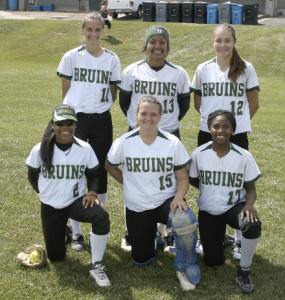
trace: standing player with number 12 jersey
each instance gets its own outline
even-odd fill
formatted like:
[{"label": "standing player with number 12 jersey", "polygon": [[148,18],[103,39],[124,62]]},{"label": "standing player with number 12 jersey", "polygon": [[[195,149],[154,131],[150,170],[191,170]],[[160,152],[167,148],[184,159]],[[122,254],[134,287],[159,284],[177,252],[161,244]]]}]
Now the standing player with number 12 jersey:
[{"label": "standing player with number 12 jersey", "polygon": [[[259,89],[259,84],[256,72],[252,64],[242,59],[239,55],[236,49],[236,35],[235,30],[230,24],[221,24],[215,28],[213,36],[213,47],[216,53],[216,57],[199,65],[196,70],[192,85],[194,92],[194,102],[195,108],[201,115],[201,124],[198,136],[198,146],[208,142],[212,139],[207,126],[208,115],[214,111],[220,109],[232,112],[235,117],[237,125],[236,130],[230,139],[231,142],[247,150],[248,150],[248,139],[247,132],[251,132],[251,120],[259,108],[259,101],[258,97]],[[240,248],[241,232],[236,230],[235,242],[233,258],[240,259]],[[198,242],[197,251],[202,252],[202,248]]]}]

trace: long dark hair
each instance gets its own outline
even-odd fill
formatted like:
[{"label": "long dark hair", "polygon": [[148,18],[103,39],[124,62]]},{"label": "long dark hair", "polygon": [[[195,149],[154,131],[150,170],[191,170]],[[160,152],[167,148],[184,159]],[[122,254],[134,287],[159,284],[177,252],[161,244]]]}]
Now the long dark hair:
[{"label": "long dark hair", "polygon": [[[228,74],[228,78],[230,79],[232,83],[235,83],[239,75],[240,75],[245,73],[246,65],[245,61],[241,58],[237,51],[235,47],[233,49],[233,54],[230,62],[230,66]],[[234,41],[236,41],[236,36],[234,28],[229,24],[225,23],[220,25],[215,28],[213,36],[213,41],[217,30],[224,29],[229,30],[232,34]]]},{"label": "long dark hair", "polygon": [[51,120],[48,124],[43,135],[40,148],[40,156],[42,160],[43,163],[49,172],[51,167],[54,149],[55,139],[55,135],[53,127],[53,121]]}]

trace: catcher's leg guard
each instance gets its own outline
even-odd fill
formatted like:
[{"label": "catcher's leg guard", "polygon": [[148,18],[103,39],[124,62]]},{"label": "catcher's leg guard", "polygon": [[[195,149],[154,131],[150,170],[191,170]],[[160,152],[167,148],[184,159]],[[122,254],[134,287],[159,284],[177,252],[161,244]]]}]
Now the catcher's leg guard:
[{"label": "catcher's leg guard", "polygon": [[197,259],[197,255],[195,250],[197,239],[197,230],[198,222],[196,218],[194,213],[188,207],[187,211],[179,212],[179,209],[177,209],[174,215],[170,210],[169,217],[169,223],[172,227],[172,230],[175,238],[176,248],[172,251],[176,252],[176,257],[174,263],[175,269],[181,272],[185,272],[189,280],[193,284],[198,284],[200,281],[200,270],[199,266],[195,263]]}]

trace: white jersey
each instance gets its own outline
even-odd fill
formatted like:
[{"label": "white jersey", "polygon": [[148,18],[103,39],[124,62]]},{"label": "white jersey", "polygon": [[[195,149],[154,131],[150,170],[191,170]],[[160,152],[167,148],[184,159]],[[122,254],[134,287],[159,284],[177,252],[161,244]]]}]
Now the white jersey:
[{"label": "white jersey", "polygon": [[81,46],[67,52],[62,58],[57,70],[57,75],[71,80],[71,85],[66,95],[63,103],[66,103],[74,107],[76,113],[80,112],[87,113],[98,113],[100,114],[110,109],[113,103],[112,95],[110,88],[110,84],[115,85],[121,81],[121,70],[120,61],[117,55],[105,49],[104,53],[99,57],[94,57],[86,50],[84,46]]},{"label": "white jersey", "polygon": [[192,154],[189,171],[189,177],[193,179],[199,178],[200,179],[199,183],[200,195],[197,199],[200,211],[205,211],[214,215],[219,215],[227,211],[238,202],[246,202],[244,188],[249,186],[255,182],[261,175],[260,171],[252,155],[246,150],[232,143],[228,154],[221,158],[216,155],[212,147],[212,142],[208,142],[195,149]]},{"label": "white jersey", "polygon": [[128,209],[138,212],[153,209],[163,204],[170,197],[175,196],[177,188],[177,180],[175,175],[175,171],[184,168],[189,164],[190,158],[185,148],[179,139],[166,131],[160,130],[156,139],[151,145],[145,144],[140,137],[138,129],[136,129],[123,135],[114,142],[107,156],[107,162],[111,165],[118,165],[122,164],[123,184],[123,191],[125,204]]},{"label": "white jersey", "polygon": [[148,64],[146,58],[145,60],[131,64],[123,71],[121,83],[116,86],[124,93],[132,95],[129,109],[127,113],[128,125],[134,129],[136,126],[136,113],[138,101],[144,96],[149,95],[155,96],[162,103],[163,113],[162,118],[158,125],[158,127],[166,131],[171,132],[175,131],[179,126],[179,122],[178,117],[180,112],[178,103],[178,99],[182,99],[190,95],[190,80],[188,74],[182,67],[166,62],[163,68],[158,71],[153,70]]},{"label": "white jersey", "polygon": [[246,61],[246,66],[245,73],[238,77],[236,83],[231,83],[228,77],[229,68],[224,72],[222,72],[215,59],[210,60],[199,65],[196,71],[192,84],[192,88],[197,95],[201,96],[201,104],[200,108],[201,118],[201,123],[200,130],[207,132],[209,132],[207,124],[208,115],[215,110],[222,109],[232,112],[236,118],[237,126],[235,134],[247,132],[251,132],[251,125],[248,100],[247,97],[247,92],[257,89],[259,90],[259,85],[257,75],[252,64]]},{"label": "white jersey", "polygon": [[51,168],[49,173],[48,172],[40,157],[40,147],[41,143],[37,144],[32,150],[26,162],[26,166],[33,171],[41,173],[39,175],[38,187],[40,192],[39,197],[42,202],[55,208],[60,209],[69,206],[78,198],[85,195],[85,187],[86,185],[85,172],[93,171],[99,167],[99,163],[93,150],[89,144],[81,140],[74,137],[74,141],[71,147],[65,151],[60,150],[55,144]]}]

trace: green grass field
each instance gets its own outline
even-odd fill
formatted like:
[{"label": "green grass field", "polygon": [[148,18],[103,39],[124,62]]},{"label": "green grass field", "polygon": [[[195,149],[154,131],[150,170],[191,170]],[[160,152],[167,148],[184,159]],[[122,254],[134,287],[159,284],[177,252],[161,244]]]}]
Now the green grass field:
[{"label": "green grass field", "polygon": [[[44,243],[41,228],[39,199],[28,183],[27,172],[24,163],[33,146],[40,141],[44,130],[50,118],[52,109],[61,102],[61,81],[56,75],[56,70],[61,57],[66,51],[79,45],[82,40],[79,21],[29,20],[0,20],[0,70],[0,105],[1,109],[0,126],[1,153],[0,158],[1,178],[0,223],[0,299],[111,299],[244,299],[234,279],[236,262],[231,259],[232,249],[226,248],[226,264],[218,268],[206,268],[200,256],[198,260],[202,275],[201,282],[194,291],[185,293],[181,289],[173,265],[174,254],[160,254],[153,265],[139,268],[130,263],[130,254],[120,251],[120,244],[124,229],[124,221],[122,187],[110,178],[109,185],[107,209],[110,214],[111,224],[111,232],[104,260],[112,286],[107,289],[98,288],[89,275],[87,267],[91,256],[88,248],[81,252],[74,252],[68,247],[66,261],[49,265],[42,269],[26,269],[14,260],[17,253],[33,243]],[[242,57],[254,64],[260,83],[260,108],[252,123],[253,133],[249,135],[250,149],[264,175],[257,183],[258,198],[255,204],[263,223],[262,237],[253,260],[252,273],[255,291],[248,299],[284,299],[285,258],[284,193],[284,133],[285,67],[284,58],[285,28],[241,25],[235,26],[237,33],[237,48]],[[191,79],[198,64],[214,56],[211,42],[214,25],[196,24],[166,23],[171,35],[171,43],[169,61],[183,66],[187,71]],[[138,22],[113,21],[112,34],[114,38],[102,40],[102,45],[117,54],[121,58],[122,69],[131,63],[144,58],[139,49],[144,40],[145,31],[152,23]],[[196,146],[196,138],[199,128],[199,116],[192,106],[187,115],[180,124],[182,140],[190,154]],[[117,100],[112,109],[115,138],[127,131],[126,119],[121,112]],[[190,188],[187,197],[189,206],[197,213],[196,197],[198,192]],[[90,229],[89,225],[83,225],[84,236],[88,234]]]}]

